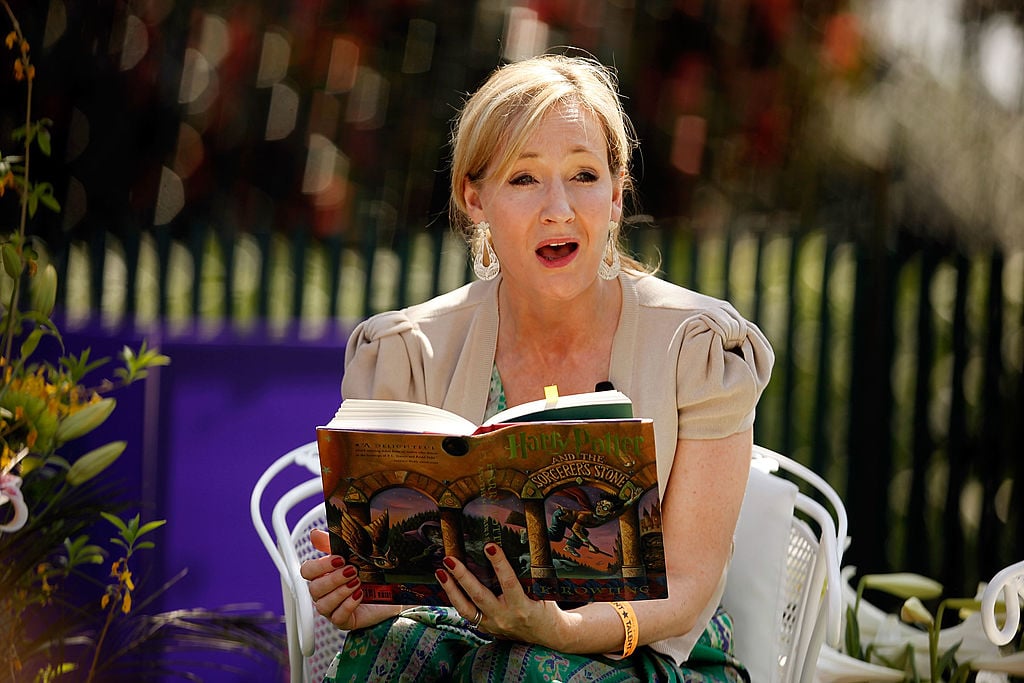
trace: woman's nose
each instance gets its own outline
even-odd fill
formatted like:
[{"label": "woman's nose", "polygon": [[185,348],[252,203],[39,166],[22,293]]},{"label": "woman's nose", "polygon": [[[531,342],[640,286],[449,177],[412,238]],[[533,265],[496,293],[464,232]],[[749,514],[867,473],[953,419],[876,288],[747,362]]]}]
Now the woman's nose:
[{"label": "woman's nose", "polygon": [[548,184],[548,189],[545,195],[545,204],[542,215],[544,222],[568,222],[574,219],[574,212],[569,193],[563,182],[555,181]]}]

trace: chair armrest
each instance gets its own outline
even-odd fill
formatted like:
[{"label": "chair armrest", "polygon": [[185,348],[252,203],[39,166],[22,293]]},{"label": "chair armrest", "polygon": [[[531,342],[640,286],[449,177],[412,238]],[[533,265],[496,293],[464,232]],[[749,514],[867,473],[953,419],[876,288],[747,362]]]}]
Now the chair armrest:
[{"label": "chair armrest", "polygon": [[288,467],[294,464],[297,454],[315,444],[305,444],[277,458],[264,472],[259,478],[253,488],[250,498],[250,515],[253,526],[265,549],[274,563],[283,581],[289,574],[278,549],[264,521],[261,506],[263,494],[270,482]]},{"label": "chair armrest", "polygon": [[836,527],[832,517],[823,506],[804,494],[797,494],[796,508],[816,522],[821,530],[819,542],[825,562],[824,604],[826,613],[826,642],[833,647],[838,647],[842,637],[842,581],[840,569]]},{"label": "chair armrest", "polygon": [[318,494],[322,495],[322,479],[313,478],[295,487],[282,496],[274,508],[271,519],[274,532],[279,540],[278,551],[284,568],[282,578],[291,591],[298,617],[298,638],[300,649],[304,656],[309,656],[314,652],[313,615],[313,606],[308,592],[307,583],[300,573],[300,561],[292,542],[286,514],[300,502]]},{"label": "chair armrest", "polygon": [[[1020,625],[1020,599],[1021,591],[1024,586],[1024,561],[1008,566],[996,574],[988,584],[983,592],[981,604],[981,616],[983,628],[986,635],[993,644],[1000,646],[1007,644],[1013,639]],[[996,623],[996,605],[1001,594],[1005,605],[1005,621],[1001,630]]]}]

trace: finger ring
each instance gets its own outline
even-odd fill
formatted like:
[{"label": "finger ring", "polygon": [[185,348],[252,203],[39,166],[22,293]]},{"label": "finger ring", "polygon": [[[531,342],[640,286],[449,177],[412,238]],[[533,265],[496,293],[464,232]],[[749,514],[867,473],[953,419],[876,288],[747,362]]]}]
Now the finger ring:
[{"label": "finger ring", "polygon": [[482,611],[478,608],[475,616],[470,623],[472,628],[478,628],[483,617]]}]

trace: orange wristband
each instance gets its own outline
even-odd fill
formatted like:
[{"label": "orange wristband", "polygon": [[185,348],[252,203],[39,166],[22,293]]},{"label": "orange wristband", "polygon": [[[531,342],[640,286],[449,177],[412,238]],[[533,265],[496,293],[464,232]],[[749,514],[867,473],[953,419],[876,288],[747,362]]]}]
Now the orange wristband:
[{"label": "orange wristband", "polygon": [[636,649],[638,642],[638,622],[634,611],[629,602],[610,602],[609,604],[615,609],[623,624],[625,633],[625,637],[622,654],[623,658],[629,657]]}]

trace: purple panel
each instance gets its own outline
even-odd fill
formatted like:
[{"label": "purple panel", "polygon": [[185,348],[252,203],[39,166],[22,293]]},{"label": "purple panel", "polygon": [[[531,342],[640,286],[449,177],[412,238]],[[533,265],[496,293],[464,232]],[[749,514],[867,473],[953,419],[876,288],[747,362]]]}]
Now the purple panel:
[{"label": "purple panel", "polygon": [[[281,454],[315,438],[315,427],[331,419],[340,399],[343,351],[340,344],[265,343],[221,344],[170,342],[163,349],[174,361],[161,375],[159,486],[162,514],[169,520],[164,540],[166,575],[170,576],[185,566],[189,575],[167,593],[163,607],[211,607],[254,602],[279,614],[283,613],[279,575],[253,529],[249,514],[250,493],[259,476]],[[283,484],[269,488],[265,500],[273,501],[288,488],[314,475],[304,471],[288,473]],[[218,674],[217,681],[253,680],[250,675],[236,675]]]},{"label": "purple panel", "polygon": [[[158,587],[185,568],[188,573],[153,606],[154,611],[196,607],[214,608],[242,604],[282,614],[281,585],[275,568],[253,529],[249,514],[250,493],[259,476],[280,455],[315,438],[315,427],[330,420],[339,403],[344,350],[343,337],[315,343],[244,338],[211,341],[177,338],[160,340],[160,335],[81,330],[64,336],[69,350],[93,349],[93,357],[115,355],[126,343],[136,348],[143,338],[173,359],[170,366],[151,373],[151,379],[114,394],[120,402],[111,419],[90,438],[98,444],[113,439],[127,439],[130,445],[117,465],[125,499],[142,508],[143,519],[166,518],[168,523],[152,538],[158,544],[150,563],[154,570],[145,580],[145,587]],[[217,662],[236,671],[196,670],[209,683],[261,680],[284,680],[286,673],[271,675],[274,663],[227,655]],[[288,488],[314,475],[304,471],[284,476],[282,484],[269,488],[265,499],[273,501]]]}]

